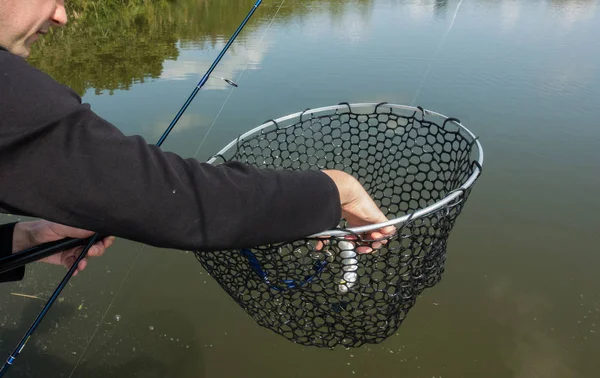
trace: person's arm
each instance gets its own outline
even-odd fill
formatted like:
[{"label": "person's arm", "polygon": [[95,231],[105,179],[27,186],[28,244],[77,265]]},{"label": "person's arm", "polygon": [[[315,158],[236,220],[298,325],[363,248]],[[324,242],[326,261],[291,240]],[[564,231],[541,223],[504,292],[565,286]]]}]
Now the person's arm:
[{"label": "person's arm", "polygon": [[81,105],[79,96],[13,55],[0,52],[0,184],[0,209],[16,214],[30,215],[64,224],[162,247],[190,250],[214,250],[251,246],[300,238],[336,226],[341,217],[340,194],[334,181],[320,171],[302,172],[261,170],[235,162],[216,167],[161,150],[138,136],[125,136],[113,125],[93,113],[87,105]]},{"label": "person's arm", "polygon": [[[13,234],[16,223],[9,223],[0,225],[0,258],[8,256],[13,253]],[[21,280],[24,276],[25,272],[25,267],[23,266],[0,274],[0,283],[6,282],[17,281]]]}]

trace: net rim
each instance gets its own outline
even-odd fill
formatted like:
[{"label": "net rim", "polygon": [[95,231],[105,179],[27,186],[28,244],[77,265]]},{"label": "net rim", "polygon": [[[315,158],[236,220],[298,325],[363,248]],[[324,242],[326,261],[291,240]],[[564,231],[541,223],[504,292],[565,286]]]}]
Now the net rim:
[{"label": "net rim", "polygon": [[481,173],[483,165],[484,155],[482,146],[478,138],[466,127],[458,120],[424,108],[406,105],[383,103],[341,103],[341,104],[311,109],[283,116],[274,120],[270,120],[246,132],[233,140],[214,155],[206,162],[213,165],[226,152],[233,147],[238,145],[239,141],[247,138],[255,134],[268,127],[296,118],[302,119],[303,116],[307,115],[311,116],[316,114],[345,108],[351,111],[361,108],[374,107],[373,113],[380,107],[388,107],[392,109],[399,109],[420,112],[425,116],[426,114],[439,117],[452,122],[461,129],[465,131],[477,147],[477,158],[473,173],[467,179],[460,187],[452,191],[445,197],[433,204],[409,214],[388,221],[370,225],[345,229],[334,229],[323,231],[309,236],[306,238],[329,237],[343,237],[352,234],[359,234],[376,230],[389,226],[398,226],[412,220],[425,216],[441,209],[457,200],[465,191],[472,187]]}]

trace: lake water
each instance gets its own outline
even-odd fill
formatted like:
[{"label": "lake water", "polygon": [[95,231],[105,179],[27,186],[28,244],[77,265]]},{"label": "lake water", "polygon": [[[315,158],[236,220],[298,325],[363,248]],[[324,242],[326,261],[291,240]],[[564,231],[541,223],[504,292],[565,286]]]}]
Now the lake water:
[{"label": "lake water", "polygon": [[[481,138],[486,156],[484,170],[450,238],[445,276],[437,286],[424,292],[396,334],[380,344],[332,351],[296,345],[256,325],[218,286],[189,252],[159,249],[123,240],[71,281],[6,377],[365,377],[545,377],[597,377],[600,366],[600,257],[598,243],[600,168],[599,152],[600,56],[600,2],[592,0],[460,0],[266,1],[262,5],[213,74],[237,81],[236,89],[215,78],[201,91],[163,147],[180,155],[205,160],[236,136],[270,119],[306,109],[346,102],[387,102],[416,105],[455,117]],[[140,9],[92,26],[89,31],[44,43],[30,61],[78,91],[96,112],[128,134],[139,134],[154,143],[255,1],[216,1],[182,0],[169,10]],[[7,357],[45,302],[16,295],[25,294],[47,298],[65,273],[63,268],[32,263],[23,281],[0,287],[0,353]],[[157,228],[170,220],[157,219]]]}]

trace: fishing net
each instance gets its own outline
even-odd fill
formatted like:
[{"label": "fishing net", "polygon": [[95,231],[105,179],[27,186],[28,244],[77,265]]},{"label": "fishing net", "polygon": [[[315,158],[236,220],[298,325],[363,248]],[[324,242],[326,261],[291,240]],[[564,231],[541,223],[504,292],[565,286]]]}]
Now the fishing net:
[{"label": "fishing net", "polygon": [[234,300],[259,324],[299,344],[332,348],[338,346],[357,347],[365,343],[379,343],[395,332],[415,303],[417,296],[440,281],[444,270],[448,237],[481,170],[483,156],[480,143],[459,121],[421,108],[386,104],[344,104],[306,111],[269,121],[234,140],[208,162],[214,164],[234,160],[264,168],[305,170],[328,169],[342,170],[355,176],[390,220],[385,225],[394,224],[397,231],[383,247],[367,254],[357,254],[356,247],[373,242],[365,239],[365,232],[384,225],[348,229],[343,219],[338,228],[298,240],[246,249],[196,253],[196,257],[207,271]]}]

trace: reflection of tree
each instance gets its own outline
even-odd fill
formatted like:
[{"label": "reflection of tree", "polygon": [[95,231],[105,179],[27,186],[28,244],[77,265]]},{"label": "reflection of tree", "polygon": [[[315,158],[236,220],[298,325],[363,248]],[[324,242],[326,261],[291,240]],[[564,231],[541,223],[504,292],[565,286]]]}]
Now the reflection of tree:
[{"label": "reflection of tree", "polygon": [[158,5],[150,4],[133,7],[109,8],[91,16],[83,16],[66,29],[58,31],[41,43],[39,47],[32,52],[31,60],[34,65],[48,73],[60,82],[69,85],[82,95],[88,88],[94,88],[98,91],[103,90],[127,89],[133,82],[140,82],[149,77],[156,78],[161,74],[163,59],[175,59],[178,54],[175,44],[177,40],[172,20],[165,16],[161,17],[161,11],[167,8],[167,2]]},{"label": "reflection of tree", "polygon": [[441,16],[445,14],[447,9],[448,1],[446,0],[435,0],[434,5],[434,13],[439,16]]},{"label": "reflection of tree", "polygon": [[[256,0],[222,0],[218,1],[198,0],[132,0],[123,2],[75,1],[71,10],[71,23],[67,28],[54,32],[38,43],[32,52],[31,63],[49,74],[58,81],[71,87],[82,95],[91,87],[97,91],[127,89],[134,83],[143,82],[146,78],[158,78],[162,72],[164,60],[178,58],[177,43],[212,46],[229,38],[254,4]],[[304,0],[285,3],[277,16],[276,23],[296,17],[302,18],[314,11],[315,5],[325,4],[324,8],[336,19],[355,6],[370,10],[374,0]],[[274,3],[261,9],[262,15],[273,15],[279,4]],[[245,33],[256,28],[261,23],[252,21],[246,28]],[[370,12],[360,12],[367,17]],[[101,7],[97,3],[109,5]]]}]

